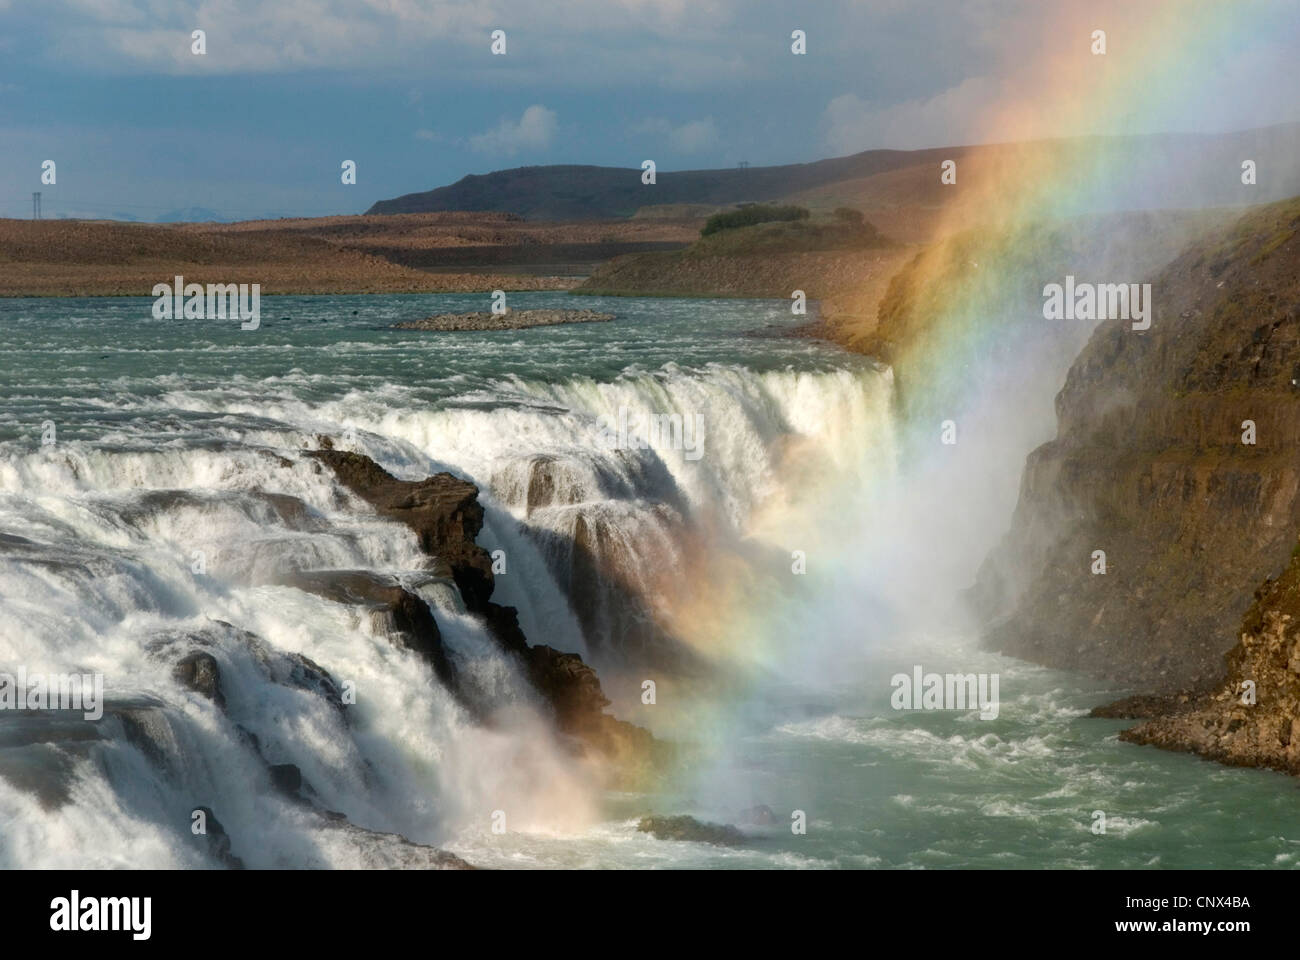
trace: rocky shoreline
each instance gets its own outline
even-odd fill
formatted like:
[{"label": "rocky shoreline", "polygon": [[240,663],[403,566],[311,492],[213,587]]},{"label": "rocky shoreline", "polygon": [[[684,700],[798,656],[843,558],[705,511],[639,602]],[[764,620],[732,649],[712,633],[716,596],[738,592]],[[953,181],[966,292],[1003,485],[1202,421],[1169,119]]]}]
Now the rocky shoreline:
[{"label": "rocky shoreline", "polygon": [[405,321],[394,325],[392,329],[444,332],[512,330],[564,324],[613,321],[614,315],[583,309],[533,309],[529,310],[512,310],[502,314],[481,311],[458,314],[440,314],[419,320]]},{"label": "rocky shoreline", "polygon": [[1226,765],[1272,769],[1300,775],[1300,630],[1300,547],[1281,576],[1267,581],[1255,592],[1255,601],[1242,622],[1239,641],[1226,655],[1227,677],[1211,689],[1154,698],[1132,698],[1095,709],[1091,716],[1135,718],[1145,721],[1118,734],[1122,741],[1182,752],[1191,752]]}]

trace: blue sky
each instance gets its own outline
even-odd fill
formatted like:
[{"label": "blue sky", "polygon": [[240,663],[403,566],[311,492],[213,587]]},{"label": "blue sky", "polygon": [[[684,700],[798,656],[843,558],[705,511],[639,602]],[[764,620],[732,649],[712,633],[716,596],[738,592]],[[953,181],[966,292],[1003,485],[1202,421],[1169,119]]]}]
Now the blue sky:
[{"label": "blue sky", "polygon": [[[232,218],[360,212],[376,200],[450,183],[467,174],[529,164],[584,163],[637,167],[648,157],[665,170],[808,161],[878,147],[910,148],[979,141],[979,110],[1000,98],[1027,94],[1017,85],[1018,52],[1044,42],[1047,0],[822,0],[813,3],[746,0],[270,0],[0,0],[0,216],[30,216],[30,192],[41,189],[46,216],[130,216],[148,220],[176,208],[205,207]],[[1243,14],[1277,20],[1260,45],[1202,65],[1216,92],[1142,119],[1143,129],[1218,131],[1300,120],[1299,17],[1291,0],[1241,3]],[[1116,23],[1142,4],[1089,0]],[[1043,117],[1042,136],[1113,130],[1106,117],[1089,130],[1061,130]],[[807,31],[808,55],[791,55],[790,32]],[[490,55],[490,32],[506,30],[507,55]],[[57,185],[39,183],[41,161],[57,161]],[[340,184],[340,163],[357,162],[358,185]],[[207,55],[192,54],[190,32],[206,31]]]}]

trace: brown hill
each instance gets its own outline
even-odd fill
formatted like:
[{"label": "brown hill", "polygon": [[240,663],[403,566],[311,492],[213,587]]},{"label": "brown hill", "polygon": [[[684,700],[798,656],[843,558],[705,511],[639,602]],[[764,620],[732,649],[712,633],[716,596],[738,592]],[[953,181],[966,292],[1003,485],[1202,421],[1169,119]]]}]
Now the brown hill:
[{"label": "brown hill", "polygon": [[874,150],[845,157],[781,166],[684,171],[658,171],[654,185],[642,183],[642,170],[586,165],[531,166],[467,176],[454,184],[375,203],[367,213],[386,214],[458,210],[512,212],[533,219],[595,219],[633,216],[638,209],[653,204],[694,204],[720,206],[738,202],[772,200],[795,191],[929,161],[937,162],[943,151]]},{"label": "brown hill", "polygon": [[886,258],[891,265],[901,264],[901,254],[868,223],[848,223],[831,217],[802,220],[767,222],[722,230],[697,239],[690,247],[674,252],[620,256],[597,268],[574,292],[595,294],[644,295],[789,297],[794,289],[803,289],[809,298],[821,298],[834,290],[855,288],[872,272],[870,266]]}]

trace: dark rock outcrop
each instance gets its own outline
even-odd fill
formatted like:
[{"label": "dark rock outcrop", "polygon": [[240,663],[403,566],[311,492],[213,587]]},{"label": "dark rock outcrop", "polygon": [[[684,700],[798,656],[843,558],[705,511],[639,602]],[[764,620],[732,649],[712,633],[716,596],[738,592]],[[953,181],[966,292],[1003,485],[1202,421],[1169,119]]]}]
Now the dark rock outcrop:
[{"label": "dark rock outcrop", "polygon": [[552,703],[562,726],[572,727],[581,725],[594,715],[599,715],[610,702],[603,694],[600,682],[594,670],[575,654],[563,653],[545,645],[538,645],[528,649],[527,661],[529,676],[535,687]]},{"label": "dark rock outcrop", "polygon": [[650,833],[658,839],[665,840],[702,842],[722,846],[737,846],[745,843],[748,838],[735,826],[715,824],[701,821],[691,816],[654,816],[643,818],[638,825],[638,831]]},{"label": "dark rock outcrop", "polygon": [[[483,526],[484,512],[475,486],[444,472],[420,481],[398,481],[367,456],[332,449],[332,444],[308,454],[331,467],[342,484],[384,516],[403,522],[415,531],[423,548],[457,584],[468,610],[482,617],[500,647],[519,658],[529,680],[555,711],[559,729],[580,741],[586,748],[610,762],[624,784],[638,783],[668,760],[668,749],[646,730],[603,713],[608,704],[595,671],[576,654],[562,653],[546,646],[530,647],[518,622],[517,609],[489,601],[494,584],[489,553],[474,541]],[[317,589],[344,590],[360,585],[349,571],[340,581],[330,576],[316,585],[313,574],[294,574]],[[409,613],[425,639],[438,637],[431,613],[427,622],[399,604],[400,617]]]},{"label": "dark rock outcrop", "polygon": [[224,710],[226,705],[225,698],[221,688],[221,674],[217,660],[209,653],[202,651],[195,651],[182,658],[173,669],[173,675],[177,681],[188,688],[212,701],[215,705]]},{"label": "dark rock outcrop", "polygon": [[404,523],[415,532],[422,550],[440,564],[454,580],[468,609],[480,613],[489,601],[493,586],[490,555],[474,541],[483,526],[484,512],[474,485],[449,473],[440,473],[419,481],[399,481],[366,455],[332,449],[323,449],[306,453],[330,468],[342,485],[373,507],[380,515]]},{"label": "dark rock outcrop", "polygon": [[210,807],[198,807],[195,812],[202,812],[205,832],[199,835],[205,842],[208,854],[223,866],[229,869],[244,869],[245,865],[241,859],[233,853],[231,838]]},{"label": "dark rock outcrop", "polygon": [[1191,691],[1183,691],[1175,694],[1138,694],[1095,707],[1089,712],[1088,717],[1102,719],[1143,719],[1193,710],[1198,694]]},{"label": "dark rock outcrop", "polygon": [[621,786],[632,788],[645,783],[672,758],[669,745],[656,739],[648,730],[603,712],[610,702],[605,696],[595,671],[576,654],[562,653],[542,644],[528,649],[526,659],[529,677],[533,684],[553,706],[559,728],[580,741],[589,749],[611,762],[619,772],[618,781]]},{"label": "dark rock outcrop", "polygon": [[300,768],[291,763],[269,765],[268,770],[273,786],[282,793],[294,799],[299,799],[304,783]]},{"label": "dark rock outcrop", "polygon": [[526,647],[517,623],[517,611],[490,601],[494,585],[491,555],[475,542],[484,522],[484,509],[478,501],[478,487],[448,473],[437,474],[420,481],[400,481],[364,455],[329,448],[307,453],[328,466],[343,485],[386,517],[404,523],[416,533],[422,550],[434,560],[436,573],[450,577],[455,583],[468,610],[483,617],[501,646],[518,652]]}]

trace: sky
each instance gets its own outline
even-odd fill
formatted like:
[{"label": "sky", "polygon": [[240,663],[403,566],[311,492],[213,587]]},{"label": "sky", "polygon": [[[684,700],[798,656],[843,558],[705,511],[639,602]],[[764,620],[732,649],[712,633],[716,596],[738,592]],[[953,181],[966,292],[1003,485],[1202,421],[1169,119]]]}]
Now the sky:
[{"label": "sky", "polygon": [[[1224,132],[1300,120],[1300,3],[1292,0],[567,0],[0,0],[0,217],[30,217],[32,191],[41,190],[44,215],[149,219],[198,206],[231,219],[364,212],[374,201],[454,182],[467,174],[535,164],[585,163],[636,168],[651,158],[662,171],[804,162],[876,148],[910,149],[997,140],[999,129],[985,119],[1010,104],[1023,104],[1018,134],[1036,137],[1097,133]],[[1182,16],[1220,23],[1225,4],[1251,26],[1243,41],[1200,49],[1180,69],[1178,92],[1137,114],[1112,109],[1093,115],[1033,108],[1055,58],[1089,41],[1063,7],[1107,30],[1108,58],[1161,60],[1161,38],[1147,10],[1176,2]],[[345,159],[357,163],[356,184],[340,182]],[[805,31],[806,54],[791,52],[793,30]],[[40,182],[45,160],[55,160],[56,184]],[[505,31],[505,55],[491,53],[494,30]],[[204,30],[205,54],[193,53],[192,30]]]}]

